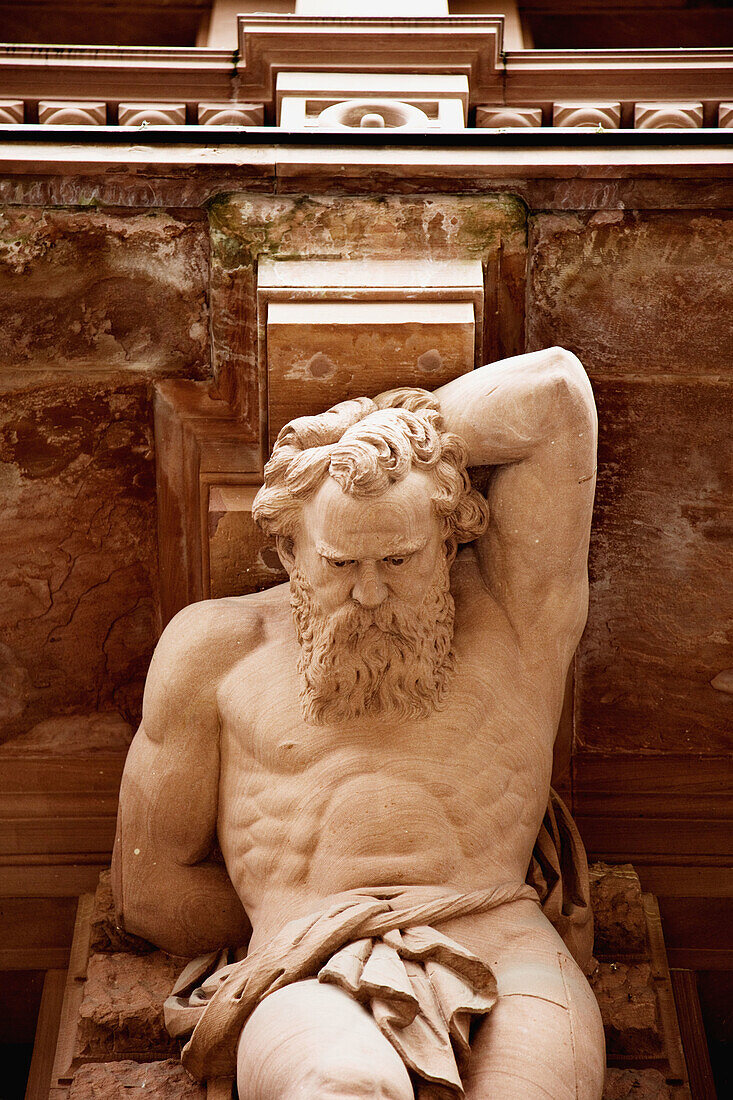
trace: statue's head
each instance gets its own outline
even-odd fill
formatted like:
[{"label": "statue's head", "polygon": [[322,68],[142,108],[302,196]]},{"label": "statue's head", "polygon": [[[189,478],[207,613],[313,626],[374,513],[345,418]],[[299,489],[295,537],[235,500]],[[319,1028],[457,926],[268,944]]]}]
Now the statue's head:
[{"label": "statue's head", "polygon": [[440,702],[452,667],[453,600],[450,593],[449,570],[459,543],[472,540],[486,528],[487,510],[484,499],[471,488],[466,469],[466,447],[458,437],[444,431],[436,400],[424,390],[405,389],[340,403],[321,415],[295,419],[281,430],[265,471],[265,482],[254,501],[253,516],[265,532],[275,536],[279,555],[290,576],[294,620],[301,645],[302,703],[307,720],[318,722],[382,713],[426,715]]}]

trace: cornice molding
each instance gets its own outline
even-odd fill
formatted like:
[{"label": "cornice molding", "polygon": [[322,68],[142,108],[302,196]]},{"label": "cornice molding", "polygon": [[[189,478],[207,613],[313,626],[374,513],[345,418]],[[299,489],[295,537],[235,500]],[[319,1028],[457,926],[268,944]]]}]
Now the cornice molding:
[{"label": "cornice molding", "polygon": [[244,94],[251,98],[272,98],[278,71],[307,71],[449,73],[467,75],[473,101],[499,93],[503,77],[502,55],[504,20],[502,16],[409,19],[403,18],[311,18],[292,16],[255,16],[239,15],[238,20],[239,50],[239,74]]}]

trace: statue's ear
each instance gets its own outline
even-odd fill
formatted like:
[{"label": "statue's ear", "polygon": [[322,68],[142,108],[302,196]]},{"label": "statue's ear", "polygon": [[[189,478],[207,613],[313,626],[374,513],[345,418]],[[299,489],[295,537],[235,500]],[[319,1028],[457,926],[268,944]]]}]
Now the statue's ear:
[{"label": "statue's ear", "polygon": [[290,575],[295,566],[294,545],[292,538],[281,536],[276,536],[276,549],[281,562],[288,575]]}]

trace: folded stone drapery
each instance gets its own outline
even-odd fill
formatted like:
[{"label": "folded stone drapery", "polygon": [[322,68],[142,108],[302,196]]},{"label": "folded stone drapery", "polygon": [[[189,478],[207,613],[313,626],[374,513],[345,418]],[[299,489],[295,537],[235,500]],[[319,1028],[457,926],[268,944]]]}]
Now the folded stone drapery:
[{"label": "folded stone drapery", "polygon": [[467,1050],[470,1017],[488,1012],[496,1001],[496,983],[491,969],[463,947],[434,929],[431,924],[487,910],[522,899],[538,902],[536,891],[522,882],[464,894],[439,893],[425,888],[398,888],[366,893],[350,891],[316,914],[289,922],[274,939],[241,960],[220,967],[223,958],[216,953],[194,960],[181,975],[165,1005],[166,1027],[175,1037],[191,1036],[182,1053],[183,1065],[199,1080],[235,1073],[237,1042],[247,1018],[264,997],[291,983],[311,976],[338,984],[369,1006],[379,1027],[419,1078],[462,1094],[456,1056]]},{"label": "folded stone drapery", "polygon": [[581,966],[587,966],[592,948],[592,926],[586,857],[579,836],[566,807],[553,790],[525,883],[508,883],[490,889],[458,894],[421,887],[348,892],[326,900],[321,911],[288,923],[273,940],[236,962],[229,951],[215,952],[193,961],[182,973],[165,1005],[166,1026],[173,1036],[188,1039],[182,1053],[183,1065],[198,1079],[235,1074],[237,1043],[247,1018],[264,997],[293,982],[317,976],[320,981],[336,984],[369,1009],[377,1024],[422,1085],[420,1095],[461,1096],[460,1065],[468,1051],[470,1019],[488,1013],[496,1002],[496,981],[490,968],[465,948],[431,926],[459,917],[482,912],[522,899],[539,902]]}]

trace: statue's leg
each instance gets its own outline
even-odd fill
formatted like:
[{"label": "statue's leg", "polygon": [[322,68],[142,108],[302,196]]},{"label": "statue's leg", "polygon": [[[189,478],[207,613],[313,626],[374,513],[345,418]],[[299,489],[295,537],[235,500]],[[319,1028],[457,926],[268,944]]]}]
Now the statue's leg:
[{"label": "statue's leg", "polygon": [[599,1008],[587,980],[568,953],[563,942],[535,904],[520,901],[473,919],[440,927],[489,962],[497,978],[499,1000],[479,1026],[472,1042],[470,1059],[463,1075],[467,1100],[585,1100],[601,1100],[605,1070],[605,1044]]},{"label": "statue's leg", "polygon": [[252,1014],[244,1027],[238,1048],[237,1079],[240,1100],[315,1100],[322,1097],[331,1100],[414,1100],[414,1093],[407,1071],[395,1050],[379,1031],[371,1016],[357,1003],[341,990],[313,979],[287,986],[265,998]]},{"label": "statue's leg", "polygon": [[603,1089],[604,1065],[602,1032],[593,995],[580,971],[576,978],[569,973],[571,964],[566,958],[563,966],[566,988],[565,1005],[544,999],[539,993],[501,995],[493,1010],[480,1026],[473,1042],[470,1061],[464,1076],[466,1100],[516,1100],[519,1096],[526,1100],[600,1100]]}]

